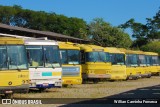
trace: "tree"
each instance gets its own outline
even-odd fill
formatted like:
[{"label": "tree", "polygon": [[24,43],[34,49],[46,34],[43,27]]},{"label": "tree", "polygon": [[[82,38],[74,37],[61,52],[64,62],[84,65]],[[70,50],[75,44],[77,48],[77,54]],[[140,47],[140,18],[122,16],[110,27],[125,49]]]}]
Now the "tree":
[{"label": "tree", "polygon": [[155,42],[150,42],[147,44],[142,46],[140,49],[144,51],[148,51],[155,52],[159,53],[160,56],[160,41],[153,41]]},{"label": "tree", "polygon": [[89,32],[91,39],[91,41],[95,44],[103,46],[107,46],[122,47],[126,48],[130,47],[132,42],[128,34],[123,32],[122,30],[116,27],[112,27],[109,23],[105,22],[102,18],[95,18],[97,19],[93,19],[93,20],[89,25]]},{"label": "tree", "polygon": [[24,9],[20,6],[14,5],[13,7],[7,6],[0,6],[0,23],[3,23],[9,25],[23,27],[37,30],[48,31],[59,33],[70,36],[81,38],[86,38],[87,33],[88,35],[87,25],[85,21],[83,19],[71,17],[72,18],[67,17],[63,15],[58,15],[52,12],[53,13],[47,13],[43,11],[36,11],[25,9]]},{"label": "tree", "polygon": [[160,37],[160,11],[159,9],[155,16],[152,17],[154,18],[146,18],[147,23],[145,24],[139,23],[134,21],[136,20],[132,19],[129,20],[125,23],[120,25],[119,27],[123,29],[130,28],[132,29],[132,37],[136,38],[136,39],[133,43],[132,47],[140,47],[144,45],[145,45],[151,41],[154,41],[156,38],[156,40],[158,39],[159,41]]}]

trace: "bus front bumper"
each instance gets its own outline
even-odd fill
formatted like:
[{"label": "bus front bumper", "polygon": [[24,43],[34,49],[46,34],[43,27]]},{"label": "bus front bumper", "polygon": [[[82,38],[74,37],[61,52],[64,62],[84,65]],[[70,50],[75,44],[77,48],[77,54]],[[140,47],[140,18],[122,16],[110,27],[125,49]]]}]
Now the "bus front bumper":
[{"label": "bus front bumper", "polygon": [[30,88],[61,88],[62,87],[62,83],[60,82],[53,84],[38,84],[32,83],[30,84]]},{"label": "bus front bumper", "polygon": [[29,84],[22,84],[24,85],[16,86],[6,86],[0,87],[0,94],[4,94],[15,93],[27,93],[29,89]]},{"label": "bus front bumper", "polygon": [[82,79],[69,79],[65,78],[67,79],[62,79],[63,81],[63,83],[61,84],[66,85],[71,85],[78,84],[82,84]]},{"label": "bus front bumper", "polygon": [[83,74],[82,77],[83,75],[83,79],[92,78],[96,78],[109,79],[111,78],[111,75],[109,74]]},{"label": "bus front bumper", "polygon": [[111,80],[126,80],[127,79],[127,75],[112,75],[111,78]]}]

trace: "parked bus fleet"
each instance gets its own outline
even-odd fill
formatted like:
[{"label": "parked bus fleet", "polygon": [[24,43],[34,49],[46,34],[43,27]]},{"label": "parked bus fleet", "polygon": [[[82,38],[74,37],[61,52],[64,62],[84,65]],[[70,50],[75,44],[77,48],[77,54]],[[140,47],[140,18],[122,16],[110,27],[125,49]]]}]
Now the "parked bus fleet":
[{"label": "parked bus fleet", "polygon": [[42,91],[48,88],[61,88],[63,84],[64,86],[77,84],[81,84],[90,81],[94,83],[97,83],[102,80],[111,80],[109,81],[121,80],[145,78],[149,78],[153,75],[160,75],[160,61],[158,53],[152,52],[145,52],[141,51],[129,50],[121,48],[111,47],[103,47],[95,45],[86,44],[82,44],[67,42],[63,42],[51,40],[40,38],[32,38],[20,36],[10,35],[5,34],[0,37],[0,82],[1,80],[0,87],[0,95],[5,98],[11,98],[14,93],[27,93],[30,88],[36,88]]}]

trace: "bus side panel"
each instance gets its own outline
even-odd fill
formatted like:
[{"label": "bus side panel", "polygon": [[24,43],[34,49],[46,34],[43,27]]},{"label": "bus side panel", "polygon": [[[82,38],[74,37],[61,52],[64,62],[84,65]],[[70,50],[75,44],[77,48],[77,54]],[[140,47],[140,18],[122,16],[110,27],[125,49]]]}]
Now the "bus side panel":
[{"label": "bus side panel", "polygon": [[110,79],[111,77],[111,64],[109,63],[98,63],[90,62],[92,63],[87,63],[82,65],[82,71],[83,77],[84,79],[89,78],[103,78]]},{"label": "bus side panel", "polygon": [[124,65],[112,65],[111,76],[111,80],[120,80],[118,79],[126,80],[127,76],[126,71],[126,66]]},{"label": "bus side panel", "polygon": [[138,68],[136,67],[126,67],[126,70],[127,76],[134,75],[132,76],[137,76],[137,74]]},{"label": "bus side panel", "polygon": [[7,70],[8,71],[1,71],[0,74],[0,82],[1,80],[0,87],[0,93],[3,94],[6,92],[4,91],[13,91],[13,93],[16,92],[26,93],[27,92],[29,88],[28,79],[29,79],[28,72],[27,70],[23,70],[19,71],[15,70],[11,71]]},{"label": "bus side panel", "polygon": [[62,85],[62,79],[61,81],[62,77],[62,68],[36,68],[38,69],[34,68],[29,68],[30,77],[29,78],[31,82],[30,83],[30,87],[33,88],[48,88],[57,87],[61,87]]},{"label": "bus side panel", "polygon": [[70,65],[63,65],[62,68],[63,72],[62,70],[62,76],[63,84],[68,84],[66,85],[73,84],[71,85],[76,84],[82,84],[82,74],[81,76],[82,72],[82,67],[79,65],[74,65],[76,66]]},{"label": "bus side panel", "polygon": [[20,73],[17,71],[1,71],[0,74],[0,82],[1,80],[0,86],[12,86],[21,85],[22,83],[21,75],[22,77],[21,73]]}]

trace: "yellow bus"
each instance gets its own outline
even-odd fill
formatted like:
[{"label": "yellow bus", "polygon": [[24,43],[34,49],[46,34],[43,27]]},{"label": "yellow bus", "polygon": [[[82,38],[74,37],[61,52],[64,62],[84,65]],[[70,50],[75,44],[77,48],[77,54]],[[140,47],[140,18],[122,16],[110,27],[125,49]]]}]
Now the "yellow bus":
[{"label": "yellow bus", "polygon": [[140,76],[138,69],[138,54],[135,52],[131,50],[127,50],[122,48],[119,48],[119,50],[125,53],[126,68],[127,78],[128,79],[138,79]]},{"label": "yellow bus", "polygon": [[[159,72],[160,72],[160,58],[160,54],[159,53],[158,60],[158,64],[159,62],[158,68],[158,72]],[[160,75],[159,73],[159,77]]]},{"label": "yellow bus", "polygon": [[80,48],[72,43],[70,42],[59,42],[60,54],[62,66],[62,82],[63,80],[62,84],[65,85],[81,84],[82,84],[82,71],[80,61]]},{"label": "yellow bus", "polygon": [[106,55],[104,51],[104,48],[99,46],[93,45],[82,44],[78,44],[79,48],[80,47],[81,52],[81,56],[82,72],[82,77],[84,82],[89,80],[90,82],[90,80],[94,82],[95,83],[99,83],[97,82],[101,80],[102,79],[110,79],[111,77],[111,63],[107,57],[106,59]]},{"label": "yellow bus", "polygon": [[149,70],[151,71],[152,75],[159,75],[160,74],[160,70],[159,67],[158,69],[159,65],[158,53],[152,52],[145,52],[146,59],[147,65]]},{"label": "yellow bus", "polygon": [[124,51],[126,55],[126,71],[128,79],[137,79],[143,77],[151,77],[151,73],[147,70],[146,64],[145,57],[144,53],[142,51],[138,51],[128,50],[120,48],[120,49],[123,53]]},{"label": "yellow bus", "polygon": [[151,77],[151,73],[150,69],[148,69],[146,60],[145,55],[146,54],[142,51],[133,51],[138,54],[138,66],[139,64],[138,69],[138,73],[139,73],[141,77],[145,77],[150,78]]},{"label": "yellow bus", "polygon": [[126,70],[125,59],[125,54],[126,53],[122,52],[116,48],[114,47],[106,47],[107,50],[105,51],[109,52],[110,58],[112,64],[111,75],[111,80],[126,80],[127,78]]},{"label": "yellow bus", "polygon": [[1,80],[0,87],[0,95],[2,95],[2,98],[11,98],[14,92],[15,93],[25,93],[28,91],[29,87],[29,75],[27,59],[26,51],[24,45],[24,41],[20,39],[8,37],[0,37],[0,82]]}]

